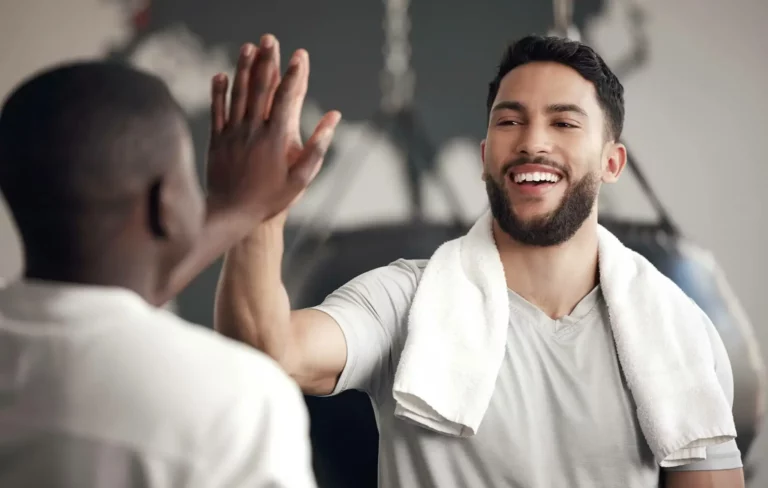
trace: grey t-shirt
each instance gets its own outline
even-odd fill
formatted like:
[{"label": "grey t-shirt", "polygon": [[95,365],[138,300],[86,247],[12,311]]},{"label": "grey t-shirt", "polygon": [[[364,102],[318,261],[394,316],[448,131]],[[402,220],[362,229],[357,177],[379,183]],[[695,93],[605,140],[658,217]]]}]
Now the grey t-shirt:
[{"label": "grey t-shirt", "polygon": [[[372,400],[379,429],[379,486],[416,488],[503,487],[537,488],[656,487],[660,471],[638,425],[633,402],[619,365],[606,308],[599,286],[586,296],[568,316],[555,321],[514,292],[509,291],[510,315],[506,353],[488,410],[475,437],[455,438],[433,432],[395,417],[392,390],[395,372],[406,339],[408,311],[427,261],[401,260],[361,275],[331,294],[318,308],[338,321],[346,339],[348,354],[346,366],[332,395],[351,388],[366,392]],[[717,470],[743,467],[735,440],[707,449],[707,460],[674,469],[681,470]],[[717,375],[727,397],[732,403],[733,381],[729,358],[715,328],[708,331],[716,363]]]}]

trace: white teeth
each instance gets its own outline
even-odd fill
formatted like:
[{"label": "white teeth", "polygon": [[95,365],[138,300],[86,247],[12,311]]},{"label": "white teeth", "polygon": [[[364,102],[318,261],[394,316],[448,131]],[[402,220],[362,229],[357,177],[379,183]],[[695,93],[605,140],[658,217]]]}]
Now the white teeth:
[{"label": "white teeth", "polygon": [[520,183],[528,181],[533,182],[545,181],[555,183],[556,183],[562,178],[558,175],[553,173],[545,172],[531,172],[529,173],[519,173],[514,175],[514,179],[515,183]]}]

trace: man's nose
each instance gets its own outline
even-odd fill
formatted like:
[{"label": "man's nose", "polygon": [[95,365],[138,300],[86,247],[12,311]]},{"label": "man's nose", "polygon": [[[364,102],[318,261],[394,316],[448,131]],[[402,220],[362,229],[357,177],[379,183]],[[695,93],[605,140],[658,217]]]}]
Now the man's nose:
[{"label": "man's nose", "polygon": [[538,124],[530,124],[526,125],[516,148],[516,153],[523,155],[527,155],[532,157],[549,154],[551,153],[553,144],[550,136],[547,130]]}]

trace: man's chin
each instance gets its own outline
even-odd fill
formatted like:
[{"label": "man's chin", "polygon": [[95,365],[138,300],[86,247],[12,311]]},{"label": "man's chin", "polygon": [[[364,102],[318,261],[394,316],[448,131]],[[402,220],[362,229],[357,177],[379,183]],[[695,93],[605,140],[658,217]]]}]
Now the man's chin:
[{"label": "man's chin", "polygon": [[538,228],[547,224],[552,216],[552,211],[542,211],[534,212],[526,211],[518,213],[513,208],[511,213],[521,228],[530,229]]}]

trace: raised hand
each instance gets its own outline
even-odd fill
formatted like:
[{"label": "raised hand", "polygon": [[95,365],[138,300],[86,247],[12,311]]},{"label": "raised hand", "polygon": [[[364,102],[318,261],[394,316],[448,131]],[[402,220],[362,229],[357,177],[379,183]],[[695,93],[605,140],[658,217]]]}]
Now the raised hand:
[{"label": "raised hand", "polygon": [[279,45],[272,35],[263,36],[260,48],[248,43],[242,48],[227,108],[228,77],[223,74],[216,75],[212,82],[211,132],[207,172],[207,222],[196,245],[173,271],[168,285],[152,300],[159,305],[176,295],[198,274],[234,245],[250,234],[254,227],[279,229],[279,225],[259,226],[270,218],[271,223],[284,221],[284,212],[313,179],[320,167],[341,115],[334,110],[324,115],[306,145],[301,142],[299,120],[307,88],[309,69],[308,54],[302,50],[295,52],[284,78],[280,76]]},{"label": "raised hand", "polygon": [[242,49],[232,87],[228,111],[226,101],[229,82],[226,75],[218,74],[212,80],[211,138],[208,157],[207,178],[209,212],[247,218],[253,224],[257,224],[285,210],[310,183],[319,170],[340,117],[337,111],[328,112],[321,120],[307,143],[302,145],[300,134],[300,116],[307,89],[309,70],[308,54],[303,49],[294,53],[284,77],[280,77],[279,44],[273,36],[265,34],[259,47],[247,43]]}]

